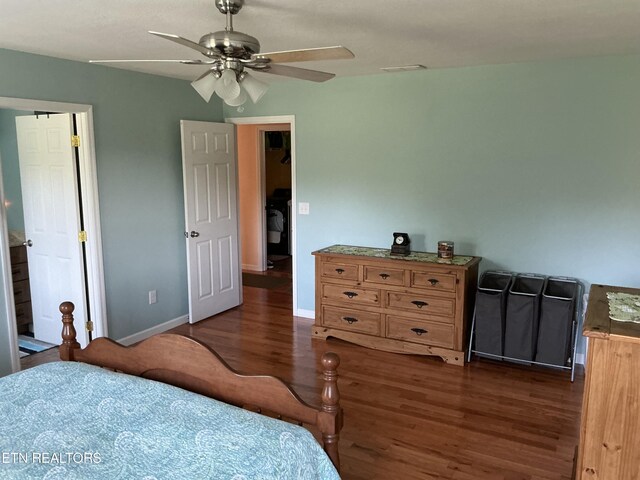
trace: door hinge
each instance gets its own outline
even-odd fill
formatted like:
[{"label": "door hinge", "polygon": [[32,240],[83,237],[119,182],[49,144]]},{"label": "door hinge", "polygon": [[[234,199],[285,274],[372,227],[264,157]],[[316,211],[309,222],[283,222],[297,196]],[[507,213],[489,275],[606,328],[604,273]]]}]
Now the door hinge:
[{"label": "door hinge", "polygon": [[80,231],[78,234],[78,238],[79,242],[83,243],[87,241],[87,232],[85,231]]},{"label": "door hinge", "polygon": [[80,136],[76,135],[73,135],[71,139],[72,148],[73,147],[80,147]]},{"label": "door hinge", "polygon": [[87,321],[85,325],[87,333],[88,332],[93,332],[94,328],[94,326],[93,321]]}]

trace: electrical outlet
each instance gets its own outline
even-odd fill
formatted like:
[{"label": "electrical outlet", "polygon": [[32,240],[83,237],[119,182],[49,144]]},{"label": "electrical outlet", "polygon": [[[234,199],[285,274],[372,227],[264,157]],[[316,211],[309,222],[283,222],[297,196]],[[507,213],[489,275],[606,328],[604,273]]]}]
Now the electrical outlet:
[{"label": "electrical outlet", "polygon": [[157,291],[155,290],[151,290],[153,291],[149,291],[148,295],[149,299],[149,305],[157,303]]},{"label": "electrical outlet", "polygon": [[298,213],[301,215],[309,215],[310,211],[310,207],[308,202],[300,202],[299,205],[299,209]]}]

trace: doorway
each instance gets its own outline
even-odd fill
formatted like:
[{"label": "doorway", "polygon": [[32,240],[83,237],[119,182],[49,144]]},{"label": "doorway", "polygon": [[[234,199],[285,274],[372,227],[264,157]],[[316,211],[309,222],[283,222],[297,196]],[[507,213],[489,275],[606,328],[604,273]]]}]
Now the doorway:
[{"label": "doorway", "polygon": [[292,194],[290,131],[288,126],[284,130],[258,129],[261,136],[261,144],[260,155],[264,168],[266,227],[266,243],[267,261],[267,269],[291,273],[291,198]]},{"label": "doorway", "polygon": [[[92,106],[0,97],[0,110],[14,112],[11,120],[15,122],[15,117],[27,113],[31,115],[35,112],[66,113],[75,113],[77,133],[80,139],[80,145],[76,150],[75,178],[82,191],[82,197],[77,202],[76,208],[84,213],[84,224],[80,230],[87,232],[87,238],[82,246],[85,253],[85,259],[79,267],[83,270],[84,283],[83,294],[89,307],[85,315],[77,316],[75,328],[78,332],[78,339],[83,347],[88,343],[89,335],[85,328],[84,320],[92,319],[94,326],[93,337],[107,336],[105,311],[104,284],[95,159],[95,151],[93,137]],[[25,266],[15,262],[11,265],[11,260],[23,260],[9,245],[28,243],[28,239],[20,237],[20,223],[15,229],[15,218],[22,208],[19,204],[12,203],[12,198],[16,198],[16,184],[20,186],[20,180],[2,179],[11,181],[10,188],[5,181],[1,182],[9,189],[2,194],[2,217],[0,237],[2,249],[2,274],[5,288],[3,293],[5,298],[9,337],[9,348],[12,358],[12,371],[20,370],[20,357],[18,345],[18,330],[31,331],[23,316],[28,314],[24,309],[26,290],[22,288],[24,284]],[[50,315],[60,318],[56,308]],[[10,168],[4,168],[2,173],[6,176],[9,172]]]},{"label": "doorway", "polygon": [[[248,278],[257,275],[292,279],[289,288],[293,297],[293,313],[297,312],[296,255],[296,222],[295,207],[296,203],[295,148],[295,116],[290,116],[231,118],[226,121],[237,125],[240,220],[240,230],[242,250],[242,263],[245,285],[253,283],[247,283]],[[256,284],[265,284],[267,289],[274,284],[278,285],[278,281],[266,282],[259,278],[254,278]]]}]

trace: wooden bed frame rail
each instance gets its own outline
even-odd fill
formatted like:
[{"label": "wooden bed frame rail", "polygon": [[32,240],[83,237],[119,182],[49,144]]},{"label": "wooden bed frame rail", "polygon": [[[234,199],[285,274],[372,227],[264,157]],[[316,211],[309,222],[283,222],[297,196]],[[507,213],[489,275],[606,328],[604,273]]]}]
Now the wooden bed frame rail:
[{"label": "wooden bed frame rail", "polygon": [[82,349],[77,341],[73,320],[74,305],[70,302],[63,302],[60,306],[63,324],[62,335],[63,341],[59,349],[61,360],[82,362],[169,384],[237,406],[255,408],[268,411],[304,424],[315,426],[321,433],[323,448],[339,472],[338,440],[342,424],[342,410],[339,404],[339,393],[337,385],[337,370],[340,360],[337,354],[329,352],[323,354],[322,359],[324,385],[321,396],[321,407],[317,409],[304,402],[291,388],[278,378],[271,376],[248,376],[237,373],[212,349],[194,338],[177,334],[162,334],[151,337],[131,347],[125,347],[107,338],[99,338],[92,341],[86,348]]}]

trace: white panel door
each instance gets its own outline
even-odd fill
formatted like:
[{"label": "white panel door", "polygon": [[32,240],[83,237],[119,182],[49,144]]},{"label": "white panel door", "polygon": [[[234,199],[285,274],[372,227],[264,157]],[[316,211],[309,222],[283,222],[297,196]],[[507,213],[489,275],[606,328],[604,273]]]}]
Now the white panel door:
[{"label": "white panel door", "polygon": [[85,299],[83,257],[78,235],[80,230],[79,209],[75,156],[71,143],[72,131],[72,114],[54,114],[56,115],[24,116],[16,117],[18,147],[26,238],[30,244],[27,249],[33,315],[34,335],[36,339],[60,345],[62,325],[59,304],[64,301],[72,301],[75,305],[74,318],[79,341],[84,347],[88,341],[84,325],[86,308]]},{"label": "white panel door", "polygon": [[181,127],[184,189],[189,301],[189,322],[193,323],[239,305],[241,301],[241,279],[238,238],[237,179],[237,161],[235,151],[234,124],[187,121],[182,120]]}]

